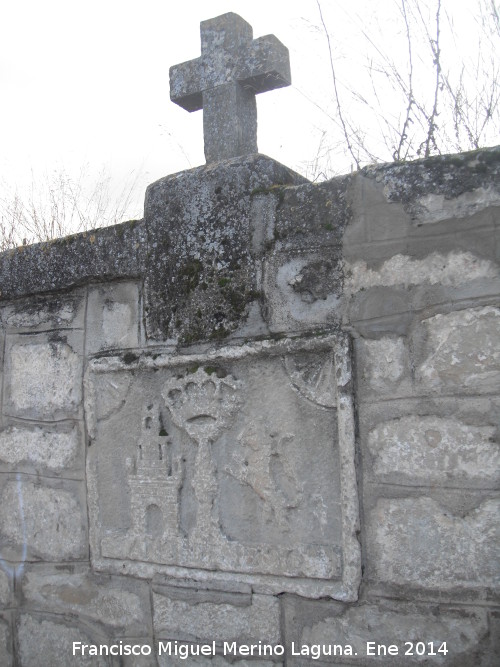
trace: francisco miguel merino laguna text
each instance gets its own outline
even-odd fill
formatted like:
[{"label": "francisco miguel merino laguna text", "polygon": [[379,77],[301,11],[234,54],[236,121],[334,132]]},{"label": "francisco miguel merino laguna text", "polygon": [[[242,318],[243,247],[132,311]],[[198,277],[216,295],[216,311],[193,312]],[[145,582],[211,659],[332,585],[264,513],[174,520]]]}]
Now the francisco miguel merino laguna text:
[{"label": "francisco miguel merino laguna text", "polygon": [[[404,653],[405,656],[437,656],[441,654],[446,656],[449,650],[445,641],[440,642],[406,641],[402,650],[395,644],[380,644],[374,641],[366,641],[365,646],[365,656],[397,656]],[[73,642],[73,655],[106,656],[128,656],[151,655],[153,648],[148,644],[128,644],[120,640],[116,643],[111,645],[84,644],[80,642]],[[324,656],[353,656],[358,655],[351,644],[297,644],[291,642],[291,656],[307,656],[313,660],[317,660]],[[231,642],[223,641],[222,646],[222,654],[235,657],[260,656],[283,656],[286,648],[280,644],[267,644],[260,641],[254,644],[239,644],[235,641]],[[165,654],[183,659],[193,656],[216,656],[216,642],[201,644],[194,644],[175,641],[158,642],[158,655]]]},{"label": "francisco miguel merino laguna text", "polygon": [[[111,645],[99,644],[85,644],[81,642],[73,642],[73,655],[137,656],[142,655],[147,656],[152,654],[152,646],[148,644],[129,644],[120,640],[116,643]],[[267,644],[260,641],[254,644],[239,644],[235,641],[230,642],[224,641],[222,645],[222,654],[240,657],[257,656],[262,657],[285,656],[285,647],[280,644]],[[216,656],[216,642],[201,644],[184,643],[175,640],[173,641],[158,642],[158,655],[164,655],[175,656],[181,659],[186,659],[193,656]],[[291,655],[297,655],[308,656],[313,659],[318,659],[322,656],[330,656],[355,655],[352,645],[330,644],[298,645],[292,642],[291,647]]]}]

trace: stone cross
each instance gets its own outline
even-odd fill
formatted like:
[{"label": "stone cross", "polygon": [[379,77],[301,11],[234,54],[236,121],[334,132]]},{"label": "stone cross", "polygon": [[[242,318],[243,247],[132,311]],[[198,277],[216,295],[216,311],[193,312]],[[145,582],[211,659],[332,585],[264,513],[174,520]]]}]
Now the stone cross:
[{"label": "stone cross", "polygon": [[206,162],[210,163],[257,152],[257,116],[255,94],[290,85],[291,81],[288,49],[272,34],[253,40],[253,28],[239,16],[232,12],[200,23],[201,43],[201,57],[170,67],[170,99],[191,113],[203,108],[204,141]]}]

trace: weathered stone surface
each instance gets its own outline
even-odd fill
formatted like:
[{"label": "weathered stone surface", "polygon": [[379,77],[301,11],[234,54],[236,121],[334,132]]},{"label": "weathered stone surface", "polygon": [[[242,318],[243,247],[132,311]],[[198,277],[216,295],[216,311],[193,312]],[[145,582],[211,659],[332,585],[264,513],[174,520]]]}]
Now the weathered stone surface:
[{"label": "weathered stone surface", "polygon": [[295,187],[272,188],[267,192],[277,200],[275,219],[272,240],[276,249],[304,249],[312,247],[325,249],[326,257],[335,263],[342,259],[343,236],[353,215],[351,196],[352,178],[348,176],[341,176],[319,184],[307,183],[289,184]]},{"label": "weathered stone surface", "polygon": [[9,624],[0,615],[0,664],[4,667],[14,667],[13,656],[13,652],[11,632]]},{"label": "weathered stone surface", "polygon": [[378,286],[394,286],[403,285],[407,287],[411,285],[424,284],[451,286],[457,286],[481,278],[493,278],[498,277],[500,272],[499,267],[489,260],[478,257],[472,253],[455,251],[445,255],[435,252],[422,259],[413,258],[407,255],[397,254],[385,261],[378,268],[368,268],[367,263],[361,260],[345,264],[345,287],[348,293],[352,293]]},{"label": "weathered stone surface", "polygon": [[[271,661],[250,659],[237,660],[235,661],[226,659],[221,656],[217,655],[214,657],[189,657],[189,665],[196,667],[225,667],[230,665],[234,667],[282,667],[284,663]],[[158,657],[159,667],[169,667],[174,665],[179,666],[187,664],[185,659],[178,658],[174,658],[164,655]]]},{"label": "weathered stone surface", "polygon": [[[111,417],[115,413],[124,407],[132,379],[132,375],[124,373],[109,375],[92,375],[87,371],[84,380],[84,410],[88,435],[93,440],[96,436],[97,420],[104,421]],[[95,398],[99,395],[99,401]]]},{"label": "weathered stone surface", "polygon": [[463,393],[485,393],[498,390],[500,386],[500,309],[488,306],[483,308],[473,308],[434,316],[423,321],[426,338],[422,354],[423,358],[417,369],[417,378],[425,387],[435,391],[445,390]]},{"label": "weathered stone surface", "polygon": [[0,299],[4,300],[70,288],[92,280],[104,280],[121,279],[142,274],[145,256],[145,230],[143,221],[129,221],[120,224],[67,237],[29,246],[22,246],[0,254]]},{"label": "weathered stone surface", "polygon": [[356,345],[357,357],[357,364],[360,384],[365,390],[377,393],[394,394],[401,384],[406,379],[405,386],[408,384],[410,364],[409,355],[405,341],[402,337],[394,338],[384,337],[377,340],[358,340]]},{"label": "weathered stone surface", "polygon": [[172,100],[190,112],[203,108],[203,118],[206,162],[210,163],[257,152],[257,118],[255,94],[290,85],[291,81],[288,49],[272,34],[252,41],[253,34],[252,27],[235,13],[228,13],[201,23],[201,58],[170,67],[170,95]]},{"label": "weathered stone surface", "polygon": [[482,481],[490,484],[500,480],[500,445],[494,441],[495,427],[469,425],[457,419],[429,416],[425,417],[409,416],[381,423],[368,434],[368,448],[373,457],[373,472],[378,476],[403,477],[413,483],[456,483],[460,480],[467,481]]},{"label": "weathered stone surface", "polygon": [[500,573],[498,567],[500,556],[500,542],[498,532],[498,516],[500,509],[500,501],[496,499],[487,500],[463,516],[446,509],[430,498],[421,498],[394,499],[382,498],[378,500],[375,509],[369,513],[368,523],[369,549],[371,568],[379,581],[441,589],[457,586],[500,586]]},{"label": "weathered stone surface", "polygon": [[403,288],[375,287],[368,290],[362,290],[353,295],[347,304],[348,319],[352,322],[360,336],[371,338],[376,338],[383,335],[392,336],[406,336],[410,328],[413,318],[407,292]]},{"label": "weathered stone surface", "polygon": [[0,536],[2,543],[3,557],[13,561],[29,559],[63,560],[82,559],[88,557],[86,522],[86,509],[81,497],[81,485],[77,482],[45,480],[43,487],[39,482],[20,476],[17,480],[9,476],[1,476],[0,481]]},{"label": "weathered stone surface", "polygon": [[91,637],[83,628],[66,624],[62,618],[59,623],[52,617],[48,619],[40,615],[28,614],[21,614],[17,628],[20,662],[20,667],[39,667],[43,664],[58,667],[80,666],[89,667],[111,667],[111,658],[102,656],[77,655],[73,656],[73,642],[80,642],[84,644],[110,644],[109,640],[102,636]]},{"label": "weathered stone surface", "polygon": [[310,329],[316,327],[324,327],[334,324],[339,320],[341,281],[341,273],[338,265],[330,259],[324,260],[320,251],[276,254],[267,261],[263,284],[267,315],[271,331],[276,332]]},{"label": "weathered stone surface", "polygon": [[489,615],[490,640],[488,649],[485,653],[480,662],[480,667],[496,667],[500,653],[500,614],[497,610],[492,610]]},{"label": "weathered stone surface", "polygon": [[81,387],[82,381],[82,362],[81,353],[82,337],[80,333],[55,333],[51,338],[44,334],[38,336],[8,337],[6,358],[6,381],[7,387],[4,411],[13,416],[52,420],[78,416],[82,397]]},{"label": "weathered stone surface", "polygon": [[416,202],[416,206],[420,209],[417,219],[420,222],[426,224],[454,218],[461,218],[469,216],[488,207],[496,206],[500,206],[500,192],[493,186],[479,187],[467,192],[465,192],[452,199],[447,198],[444,194],[431,194],[420,197]]},{"label": "weathered stone surface", "polygon": [[97,575],[91,572],[88,566],[78,565],[64,567],[60,566],[33,565],[26,570],[21,582],[21,589],[25,608],[62,614],[72,613],[90,621],[98,621],[116,634],[132,636],[143,636],[152,632],[149,587],[146,582],[124,577],[105,575]]},{"label": "weathered stone surface", "polygon": [[0,567],[0,605],[5,608],[9,605],[11,600],[12,586],[13,583],[12,578],[8,577],[7,573]]},{"label": "weathered stone surface", "polygon": [[367,177],[359,172],[352,180],[352,219],[346,229],[343,239],[343,256],[346,261],[380,258],[387,256],[388,252],[395,254],[402,251],[403,244],[407,242],[412,226],[410,218],[400,203],[388,203],[383,190],[383,186],[374,179]]},{"label": "weathered stone surface", "polygon": [[[157,652],[154,648],[154,644],[152,640],[142,639],[124,639],[123,641],[124,645],[128,644],[132,646],[137,645],[143,645],[152,646],[151,655],[148,656],[144,655],[133,656],[135,655],[125,656],[121,656],[117,659],[121,662],[116,664],[116,667],[163,667],[159,657],[157,659]],[[177,663],[168,661],[168,667]],[[186,665],[185,659],[182,664]]]},{"label": "weathered stone surface", "polygon": [[363,168],[362,175],[382,183],[388,202],[401,202],[414,221],[421,224],[436,222],[444,219],[469,216],[487,206],[498,206],[500,202],[499,178],[500,172],[500,149],[494,148],[451,156],[437,156],[408,163],[380,165]]},{"label": "weathered stone surface", "polygon": [[86,289],[76,289],[70,293],[55,294],[48,296],[33,296],[27,299],[16,300],[0,309],[2,322],[6,329],[40,331],[45,329],[80,328],[84,327],[84,318],[86,299]]},{"label": "weathered stone surface", "polygon": [[[140,575],[173,567],[196,568],[205,579],[215,569],[235,573],[273,589],[354,597],[359,573],[359,547],[355,534],[357,523],[357,497],[354,467],[354,432],[348,352],[334,338],[318,339],[290,344],[267,344],[221,349],[213,355],[142,357],[132,366],[139,370],[124,399],[106,419],[97,420],[95,445],[88,452],[88,475],[94,555],[99,554],[121,571],[121,560],[154,565]],[[120,377],[130,374],[130,366],[117,358],[94,362],[97,379],[93,386],[97,406],[106,387],[102,377],[120,386]]]},{"label": "weathered stone surface", "polygon": [[230,592],[230,588],[216,590],[199,587],[194,583],[188,587],[156,585],[153,590],[154,622],[155,636],[169,638],[173,637],[187,641],[215,641],[219,643],[225,641],[237,641],[241,643],[248,643],[260,640],[264,643],[280,643],[280,609],[278,597],[252,594],[250,587],[241,592]]},{"label": "weathered stone surface", "polygon": [[[332,646],[332,655],[319,657],[320,664],[354,664],[358,665],[389,664],[399,667],[407,665],[430,664],[453,666],[478,664],[474,661],[487,650],[486,641],[488,630],[487,613],[483,610],[460,610],[386,602],[377,604],[366,603],[355,607],[342,607],[329,604],[313,607],[309,601],[286,600],[285,607],[285,625],[290,647],[293,640],[296,648],[303,645],[319,647]],[[367,657],[367,641],[386,646],[395,645],[398,649],[398,656]],[[424,642],[427,652],[432,641],[436,655],[416,656],[415,646],[416,642]],[[287,664],[297,665],[314,664],[319,660],[301,656],[287,660]],[[413,655],[404,655],[409,648],[407,642],[413,642]],[[436,651],[446,641],[447,655]],[[347,646],[352,647],[352,658],[343,648]],[[338,648],[334,656],[335,645],[342,647],[342,654]]]},{"label": "weathered stone surface", "polygon": [[350,195],[351,178],[343,177],[319,185],[308,184],[292,187],[271,189],[266,196],[276,200],[275,214],[270,221],[271,232],[265,246],[267,251],[263,271],[263,283],[265,312],[271,331],[278,332],[320,328],[337,324],[340,318],[340,301],[343,281],[342,236],[351,216]]},{"label": "weathered stone surface", "polygon": [[79,426],[74,424],[67,424],[56,428],[51,426],[27,426],[23,425],[11,426],[0,431],[0,468],[8,471],[25,470],[47,471],[52,472],[83,470],[84,450],[83,441]]},{"label": "weathered stone surface", "polygon": [[150,185],[146,193],[145,208],[149,253],[145,287],[145,315],[147,336],[157,340],[174,340],[184,345],[206,340],[219,341],[245,323],[251,304],[261,298],[259,276],[261,251],[252,247],[252,239],[266,235],[262,228],[267,224],[267,216],[263,216],[260,205],[254,211],[253,198],[274,185],[302,183],[304,179],[278,163],[258,154],[247,158],[199,168],[164,178]]},{"label": "weathered stone surface", "polygon": [[138,285],[133,282],[121,282],[100,286],[89,291],[87,317],[86,353],[91,354],[107,348],[126,348],[139,346],[139,294]]}]

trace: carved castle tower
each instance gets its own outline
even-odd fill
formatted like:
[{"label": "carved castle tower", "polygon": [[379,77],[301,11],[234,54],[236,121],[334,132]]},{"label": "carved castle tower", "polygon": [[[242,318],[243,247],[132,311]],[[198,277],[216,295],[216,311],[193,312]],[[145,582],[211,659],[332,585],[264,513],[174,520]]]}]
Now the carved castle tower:
[{"label": "carved castle tower", "polygon": [[135,467],[129,475],[129,482],[131,494],[132,531],[153,538],[162,538],[168,535],[176,535],[179,529],[178,522],[179,491],[182,485],[182,466],[180,460],[173,461],[171,441],[169,436],[163,433],[160,421],[158,404],[153,404],[143,408],[142,426]]}]

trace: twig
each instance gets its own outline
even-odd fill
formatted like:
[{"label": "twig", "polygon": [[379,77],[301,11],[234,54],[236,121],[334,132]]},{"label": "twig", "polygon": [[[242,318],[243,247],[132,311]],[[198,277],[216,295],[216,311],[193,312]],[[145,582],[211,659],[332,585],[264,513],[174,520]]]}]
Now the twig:
[{"label": "twig", "polygon": [[[436,40],[429,39],[430,44],[433,56],[433,60],[436,70],[436,79],[434,93],[434,99],[432,112],[429,119],[428,131],[425,143],[425,157],[429,157],[431,150],[431,142],[437,151],[437,145],[435,135],[435,131],[437,127],[435,120],[438,114],[438,98],[440,86],[441,74],[441,65],[440,58],[441,54],[440,47],[440,20],[441,0],[438,0],[436,14]],[[421,13],[419,8],[420,15]]]},{"label": "twig", "polygon": [[408,127],[411,120],[410,116],[413,104],[413,71],[412,48],[411,34],[406,9],[406,4],[405,0],[401,0],[401,9],[405,24],[407,37],[409,68],[408,78],[409,90],[407,95],[408,103],[406,110],[406,114],[402,129],[400,133],[399,143],[397,148],[393,155],[395,161],[401,160],[401,154],[404,142],[407,141],[408,135]]},{"label": "twig", "polygon": [[337,109],[349,152],[356,164],[356,168],[360,169],[360,163],[358,158],[355,154],[352,146],[342,112],[338,90],[335,70],[330,39],[329,34],[324,21],[320,1],[317,0],[317,4],[320,16],[320,18],[327,41],[331,69],[334,87]]}]

